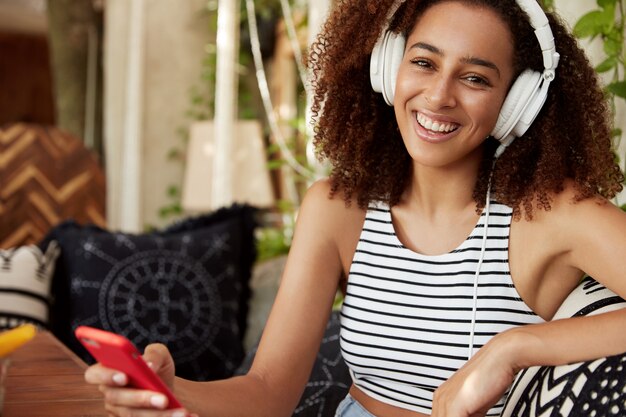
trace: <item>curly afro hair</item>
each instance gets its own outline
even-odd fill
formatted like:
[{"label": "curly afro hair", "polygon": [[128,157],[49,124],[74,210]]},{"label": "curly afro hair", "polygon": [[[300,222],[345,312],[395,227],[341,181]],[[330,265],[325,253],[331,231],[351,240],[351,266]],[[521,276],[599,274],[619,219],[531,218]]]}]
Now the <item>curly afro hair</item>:
[{"label": "curly afro hair", "polygon": [[[332,167],[330,178],[332,195],[342,191],[347,204],[354,200],[364,209],[371,201],[385,201],[391,206],[398,203],[411,177],[412,161],[403,143],[392,107],[386,105],[381,95],[374,92],[370,86],[369,67],[370,54],[386,23],[388,11],[395,0],[339,0],[310,50],[309,63],[312,70],[314,141],[319,157],[328,159]],[[526,133],[511,144],[500,158],[494,169],[491,190],[493,198],[512,207],[517,218],[523,212],[530,219],[535,208],[550,210],[551,196],[562,191],[566,180],[572,180],[575,185],[577,201],[596,195],[612,198],[622,189],[623,175],[613,156],[611,134],[612,118],[607,101],[594,70],[585,54],[560,18],[547,12],[557,49],[561,56],[556,79],[551,84],[546,102],[537,118]],[[541,51],[527,17],[514,0],[407,0],[394,15],[389,30],[408,35],[420,15],[432,5],[445,1],[459,1],[494,10],[510,28],[514,39],[514,71],[519,75],[526,68],[543,71]],[[494,153],[498,143],[491,137],[485,142],[483,159],[473,194],[478,210],[483,209]]]}]

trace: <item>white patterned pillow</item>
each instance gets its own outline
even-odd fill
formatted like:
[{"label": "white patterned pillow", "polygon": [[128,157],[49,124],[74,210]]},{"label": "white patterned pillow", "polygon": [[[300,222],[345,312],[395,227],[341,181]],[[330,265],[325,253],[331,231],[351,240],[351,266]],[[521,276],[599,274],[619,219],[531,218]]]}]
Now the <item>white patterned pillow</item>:
[{"label": "white patterned pillow", "polygon": [[31,323],[42,326],[47,326],[50,301],[50,287],[56,260],[59,254],[59,249],[57,243],[53,242],[47,248],[45,253],[38,247],[34,245],[24,246],[8,249],[0,249],[0,329],[11,328],[24,323]]},{"label": "white patterned pillow", "polygon": [[[531,367],[520,372],[516,378],[507,399],[501,417],[580,417],[623,416],[626,408],[626,353],[594,360],[559,366]],[[626,302],[614,293],[591,278],[586,278],[567,298],[556,313],[554,319],[591,315],[615,310],[626,307]]]}]

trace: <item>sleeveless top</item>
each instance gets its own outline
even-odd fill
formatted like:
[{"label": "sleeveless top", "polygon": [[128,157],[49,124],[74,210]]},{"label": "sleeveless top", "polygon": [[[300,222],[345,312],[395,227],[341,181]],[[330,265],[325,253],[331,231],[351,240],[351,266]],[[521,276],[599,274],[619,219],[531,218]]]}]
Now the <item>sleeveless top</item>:
[{"label": "sleeveless top", "polygon": [[[350,270],[346,294],[341,313],[341,351],[356,386],[370,396],[385,403],[430,415],[434,390],[467,362],[474,304],[474,279],[482,244],[485,215],[484,211],[468,238],[455,250],[442,255],[428,256],[417,253],[404,246],[396,236],[389,207],[385,204],[377,203],[369,207]],[[474,352],[484,345],[496,334],[515,326],[543,322],[522,300],[513,284],[509,269],[508,247],[512,208],[492,201],[489,213],[488,239],[478,282],[475,327],[473,340]],[[487,416],[498,416],[504,404],[504,397],[488,412]]]}]

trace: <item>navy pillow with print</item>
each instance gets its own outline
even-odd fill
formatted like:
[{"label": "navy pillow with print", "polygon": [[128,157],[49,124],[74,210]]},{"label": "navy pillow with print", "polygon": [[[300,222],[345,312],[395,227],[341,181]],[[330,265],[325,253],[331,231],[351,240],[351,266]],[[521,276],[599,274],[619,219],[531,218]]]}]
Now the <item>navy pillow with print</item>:
[{"label": "navy pillow with print", "polygon": [[[292,417],[333,417],[338,405],[347,395],[352,382],[348,369],[341,354],[339,341],[341,324],[339,311],[333,311],[330,317],[312,370],[304,391]],[[257,349],[253,348],[247,355],[241,366],[234,374],[243,375],[249,371]]]},{"label": "navy pillow with print", "polygon": [[88,363],[94,361],[72,335],[80,324],[95,327],[125,335],[142,351],[148,343],[159,342],[168,346],[176,364],[177,375],[191,380],[213,380],[231,376],[244,357],[243,343],[250,290],[248,285],[255,256],[254,235],[254,209],[244,205],[236,205],[210,214],[186,220],[161,231],[142,234],[115,233],[92,226],[80,226],[73,222],[66,222],[53,229],[46,239],[57,241],[61,250],[52,286],[56,297],[51,312],[51,328],[58,337]]}]

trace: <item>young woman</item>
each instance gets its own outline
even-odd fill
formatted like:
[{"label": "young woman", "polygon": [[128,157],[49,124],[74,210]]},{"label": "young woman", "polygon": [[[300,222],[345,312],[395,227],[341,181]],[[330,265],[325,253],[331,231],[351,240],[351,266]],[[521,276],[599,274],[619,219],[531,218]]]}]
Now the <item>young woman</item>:
[{"label": "young woman", "polygon": [[[355,381],[337,416],[466,416],[499,415],[503,396],[519,370],[534,365],[558,365],[626,352],[626,314],[623,310],[588,317],[550,321],[559,306],[586,272],[621,296],[626,298],[626,215],[608,201],[620,190],[623,178],[611,152],[609,111],[592,67],[562,23],[553,15],[544,16],[533,0],[342,0],[335,8],[310,54],[315,94],[316,142],[319,152],[333,164],[330,177],[313,185],[305,197],[279,292],[249,374],[222,381],[198,383],[175,378],[172,359],[163,345],[149,345],[144,355],[185,406],[187,410],[164,410],[166,400],[158,394],[125,388],[126,376],[96,364],[86,371],[87,382],[100,385],[111,416],[173,416],[189,412],[204,416],[291,416],[308,378],[339,284],[347,291],[342,313],[342,352]],[[387,29],[402,36],[381,47],[378,39]],[[398,60],[379,80],[378,64]]]}]

